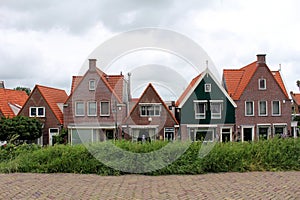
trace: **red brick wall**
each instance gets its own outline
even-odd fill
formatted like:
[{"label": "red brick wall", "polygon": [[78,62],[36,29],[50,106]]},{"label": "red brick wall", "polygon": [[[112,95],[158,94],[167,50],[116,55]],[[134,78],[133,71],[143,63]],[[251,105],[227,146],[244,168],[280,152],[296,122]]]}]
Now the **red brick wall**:
[{"label": "red brick wall", "polygon": [[[239,101],[235,101],[237,105],[236,112],[236,126],[247,125],[251,125],[269,123],[273,124],[274,123],[287,123],[289,131],[291,128],[291,104],[290,100],[286,98],[284,94],[265,64],[262,64],[257,70],[252,78],[249,83],[241,97]],[[272,100],[281,100],[281,116],[272,116]],[[268,101],[267,106],[268,116],[259,116],[258,103],[262,100]],[[254,101],[254,116],[245,116],[245,101]],[[267,86],[267,90],[259,90],[258,85],[258,79],[262,77],[266,79]],[[257,127],[255,125],[255,133]],[[285,103],[282,102],[285,101]],[[254,136],[257,137],[257,135]]]},{"label": "red brick wall", "polygon": [[52,111],[42,96],[39,90],[35,89],[25,105],[23,107],[19,114],[20,115],[28,116],[29,118],[29,108],[32,107],[45,107],[45,117],[37,118],[40,119],[43,124],[44,122],[43,133],[43,145],[45,145],[49,144],[49,128],[61,128],[60,123],[57,119]]}]

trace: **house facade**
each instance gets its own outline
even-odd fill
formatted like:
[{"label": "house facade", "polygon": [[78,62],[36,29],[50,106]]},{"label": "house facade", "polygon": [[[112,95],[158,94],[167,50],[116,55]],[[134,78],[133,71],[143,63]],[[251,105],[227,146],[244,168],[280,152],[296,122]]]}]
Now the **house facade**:
[{"label": "house facade", "polygon": [[180,124],[180,136],[181,140],[190,140],[194,141],[198,140],[213,141],[219,140],[220,141],[233,141],[234,136],[235,114],[235,109],[236,105],[212,73],[211,73],[208,68],[202,73],[194,78],[176,102],[175,115]]},{"label": "house facade", "polygon": [[26,101],[28,97],[29,96],[25,93],[27,92],[22,91],[7,89],[4,88],[4,82],[2,82],[2,88],[0,88],[0,118],[3,117],[7,117],[11,118],[16,116],[19,112],[23,106]]},{"label": "house facade", "polygon": [[71,93],[64,105],[64,127],[68,129],[68,135],[69,143],[73,144],[97,142],[121,137],[121,133],[118,128],[122,121],[127,116],[127,98],[126,91],[127,83],[123,75],[108,75],[106,74],[96,67],[96,59],[89,59],[89,68],[86,73],[82,76],[73,77]]},{"label": "house facade", "polygon": [[223,84],[229,94],[235,102],[237,106],[236,111],[236,130],[241,141],[250,141],[257,140],[260,138],[268,139],[277,135],[281,135],[281,136],[290,134],[291,128],[291,102],[281,77],[280,71],[271,71],[266,63],[265,54],[259,54],[256,61],[240,69],[225,69],[223,75]]},{"label": "house facade", "polygon": [[58,135],[63,126],[63,105],[68,97],[65,91],[60,89],[53,88],[39,85],[36,85],[25,103],[22,109],[20,110],[19,115],[21,115],[39,119],[43,125],[42,135],[40,139],[36,142],[41,145],[52,145],[56,142],[52,139],[54,135]]},{"label": "house facade", "polygon": [[299,125],[300,117],[300,94],[298,93],[289,92],[293,102],[292,103],[292,128],[292,134],[296,139],[296,137],[300,137],[299,128],[298,128],[300,124]]},{"label": "house facade", "polygon": [[144,141],[165,140],[172,141],[176,139],[177,137],[178,123],[174,116],[165,103],[161,98],[151,83],[146,87],[146,88],[141,96],[137,101],[131,110],[129,115],[124,121],[122,125],[122,132],[127,136],[125,137],[134,141]]}]

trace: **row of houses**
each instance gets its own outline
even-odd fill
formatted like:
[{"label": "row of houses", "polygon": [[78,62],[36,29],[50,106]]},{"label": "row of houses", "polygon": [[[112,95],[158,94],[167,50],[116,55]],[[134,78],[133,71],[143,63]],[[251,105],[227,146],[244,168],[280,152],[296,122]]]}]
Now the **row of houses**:
[{"label": "row of houses", "polygon": [[256,61],[239,69],[224,69],[222,82],[219,82],[208,68],[194,78],[186,88],[177,101],[169,102],[164,101],[150,82],[138,99],[131,98],[130,83],[130,76],[118,75],[109,75],[96,67],[96,59],[89,59],[89,68],[83,76],[73,76],[69,97],[64,90],[37,85],[28,97],[24,92],[5,89],[0,89],[0,116],[10,116],[21,115],[39,118],[43,124],[43,135],[37,142],[42,145],[53,145],[53,135],[57,135],[63,128],[68,129],[68,142],[73,144],[102,141],[122,138],[134,141],[149,140],[189,140],[249,141],[272,138],[276,135],[297,137],[297,123],[292,121],[292,109],[299,114],[299,94],[290,93],[293,100],[290,99],[279,71],[271,71],[266,63],[265,55],[259,54]]}]

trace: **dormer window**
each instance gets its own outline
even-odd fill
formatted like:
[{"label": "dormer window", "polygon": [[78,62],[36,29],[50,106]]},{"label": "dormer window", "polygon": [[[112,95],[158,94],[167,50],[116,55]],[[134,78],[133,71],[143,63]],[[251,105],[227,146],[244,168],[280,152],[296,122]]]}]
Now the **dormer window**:
[{"label": "dormer window", "polygon": [[208,83],[204,85],[205,92],[211,92],[211,84]]},{"label": "dormer window", "polygon": [[95,89],[95,80],[89,80],[89,89],[90,91],[94,91]]},{"label": "dormer window", "polygon": [[266,90],[266,79],[262,78],[260,79],[259,80],[259,90]]}]

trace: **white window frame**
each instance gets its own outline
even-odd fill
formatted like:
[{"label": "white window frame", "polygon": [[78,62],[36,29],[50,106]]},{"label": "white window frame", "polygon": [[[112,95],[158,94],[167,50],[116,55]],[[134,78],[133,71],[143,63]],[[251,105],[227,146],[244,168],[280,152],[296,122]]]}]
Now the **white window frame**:
[{"label": "white window frame", "polygon": [[[206,112],[207,100],[194,100],[194,109],[195,119],[206,119]],[[198,103],[204,104],[204,113],[197,113],[197,107],[196,107]]]},{"label": "white window frame", "polygon": [[[259,90],[266,90],[267,88],[267,84],[266,86],[267,83],[265,78],[262,78],[258,79],[258,84]],[[261,81],[264,81],[264,86],[266,87],[261,87]]]},{"label": "white window frame", "polygon": [[[84,101],[76,101],[75,104],[75,116],[85,116],[85,106]],[[77,111],[77,104],[79,104],[79,103],[83,105],[83,114],[78,114]]]},{"label": "white window frame", "polygon": [[[255,114],[255,110],[254,101],[245,101],[245,116],[254,116]],[[248,113],[247,115],[247,103],[252,103],[253,108],[252,111],[253,109],[253,114],[249,115]]]},{"label": "white window frame", "polygon": [[[272,116],[281,116],[281,101],[279,100],[276,100],[272,101]],[[278,102],[279,104],[279,114],[274,114],[274,102]]]},{"label": "white window frame", "polygon": [[[110,115],[110,102],[108,101],[100,101],[100,116],[105,117],[111,116]],[[103,115],[102,110],[102,103],[108,103],[108,113],[104,113]]]},{"label": "white window frame", "polygon": [[210,109],[211,113],[211,119],[221,119],[222,117],[223,103],[223,101],[221,100],[211,100],[210,103],[210,107],[212,107],[212,104],[219,104],[220,106],[220,112],[218,113],[214,113],[214,116],[212,110],[213,109]]},{"label": "white window frame", "polygon": [[229,133],[227,132],[222,131],[225,129],[229,129],[230,130],[229,135],[230,133],[230,141],[231,143],[233,139],[232,136],[232,127],[228,127],[222,126],[224,127],[221,127],[220,142],[222,142],[223,138],[223,133]]},{"label": "white window frame", "polygon": [[211,92],[211,84],[210,83],[206,83],[204,86],[205,93],[206,92]]},{"label": "white window frame", "polygon": [[[258,103],[258,112],[259,116],[268,116],[268,102],[264,100],[260,101]],[[261,114],[260,105],[261,102],[265,102],[266,104],[266,114]]]},{"label": "white window frame", "polygon": [[[139,103],[140,107],[140,116],[143,117],[157,117],[161,116],[161,103]],[[143,107],[152,107],[153,111],[153,115],[151,114],[147,114],[147,110],[145,114],[144,115],[142,111]],[[155,112],[158,111],[158,113]]]},{"label": "white window frame", "polygon": [[253,126],[241,126],[241,141],[244,142],[244,129],[247,128],[251,128],[252,132],[251,130],[251,141],[254,141],[254,136],[255,132],[254,131],[255,127]]},{"label": "white window frame", "polygon": [[[49,145],[52,146],[53,144],[53,136],[59,135],[59,129],[57,128],[49,128],[48,132],[49,130]],[[51,132],[51,130],[57,130],[55,132]]]},{"label": "white window frame", "polygon": [[[97,116],[97,102],[95,101],[88,101],[87,104],[87,108],[88,116]],[[90,113],[90,103],[95,103],[95,113],[93,114]]]},{"label": "white window frame", "polygon": [[[91,91],[95,91],[96,85],[96,81],[94,79],[90,79],[92,80],[89,80],[89,90]],[[91,82],[95,83],[94,84],[94,87],[91,87]]]},{"label": "white window frame", "polygon": [[[29,116],[32,117],[45,117],[45,107],[30,107],[29,110]],[[38,112],[39,109],[43,109],[43,115],[39,115]],[[31,109],[35,109],[36,111],[36,115],[32,115],[31,110]]]}]

